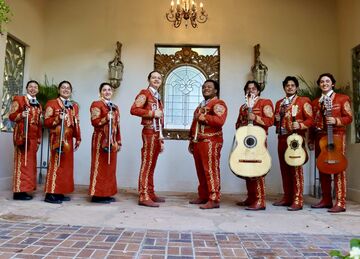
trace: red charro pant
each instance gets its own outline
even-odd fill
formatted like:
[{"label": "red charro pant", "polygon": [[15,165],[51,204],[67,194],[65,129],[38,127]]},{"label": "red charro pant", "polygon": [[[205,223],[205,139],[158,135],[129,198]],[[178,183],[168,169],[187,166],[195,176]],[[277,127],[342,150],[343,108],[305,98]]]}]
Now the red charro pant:
[{"label": "red charro pant", "polygon": [[283,201],[290,204],[297,206],[303,206],[303,189],[304,185],[303,170],[302,166],[290,166],[286,163],[284,158],[284,154],[287,148],[287,137],[290,135],[278,135],[278,154],[282,179],[282,183],[284,192]]},{"label": "red charro pant", "polygon": [[195,162],[196,169],[199,182],[198,191],[199,198],[205,200],[211,200],[219,203],[221,194],[220,193],[220,154],[222,147],[222,143],[208,140],[204,140],[193,144],[193,155]]},{"label": "red charro pant", "polygon": [[[346,171],[334,174],[334,183],[336,199],[335,206],[338,206],[342,208],[346,208]],[[331,186],[332,178],[331,174],[326,174],[319,171],[322,194],[322,202],[326,204],[332,204],[332,197],[331,193],[332,189]],[[316,137],[316,144],[315,149],[316,157],[318,157],[321,151],[319,146],[319,142],[322,136],[327,136],[323,134],[318,134]],[[342,145],[342,153],[345,154],[345,147],[346,137],[344,133],[336,133],[334,134],[339,135],[343,138]]]},{"label": "red charro pant", "polygon": [[25,167],[25,147],[23,146],[20,147],[16,146],[14,148],[14,163],[13,184],[13,192],[28,192],[36,190],[36,181],[37,177],[36,162],[37,142],[37,138],[28,138],[27,162],[27,164]]},{"label": "red charro pant", "polygon": [[261,176],[261,177],[248,178],[250,177],[245,178],[248,196],[246,200],[246,203],[250,204],[250,206],[255,206],[266,207],[265,194],[265,176]]},{"label": "red charro pant", "polygon": [[161,142],[159,139],[159,133],[151,129],[143,129],[142,134],[143,146],[141,150],[141,166],[139,176],[138,188],[139,196],[139,201],[144,201],[156,198],[155,197],[153,176],[154,178],[154,172],[161,147]]}]

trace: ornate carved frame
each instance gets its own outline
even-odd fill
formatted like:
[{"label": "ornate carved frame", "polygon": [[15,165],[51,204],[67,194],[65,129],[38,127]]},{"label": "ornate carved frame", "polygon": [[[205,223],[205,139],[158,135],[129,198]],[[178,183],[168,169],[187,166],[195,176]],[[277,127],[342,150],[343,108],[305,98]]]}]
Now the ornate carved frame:
[{"label": "ornate carved frame", "polygon": [[[204,74],[207,79],[211,79],[219,81],[220,67],[220,46],[209,46],[187,45],[155,45],[154,68],[158,71],[163,75],[163,82],[165,82],[168,76],[172,71],[178,67],[185,65],[189,65],[194,67],[200,70]],[[164,128],[163,132],[165,139],[182,140],[188,140],[189,130],[179,129],[168,129]],[[206,48],[209,47],[218,49],[218,55],[200,55],[196,52],[191,49],[196,48]],[[178,48],[181,47],[181,50],[172,55],[162,54],[157,54],[157,47],[174,47]],[[164,96],[164,90],[165,89],[161,88],[160,93],[163,98]]]}]

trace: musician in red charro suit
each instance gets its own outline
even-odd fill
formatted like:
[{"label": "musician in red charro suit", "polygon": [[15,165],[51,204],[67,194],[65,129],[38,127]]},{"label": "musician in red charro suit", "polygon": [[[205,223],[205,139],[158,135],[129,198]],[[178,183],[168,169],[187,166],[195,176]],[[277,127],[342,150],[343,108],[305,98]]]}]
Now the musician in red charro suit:
[{"label": "musician in red charro suit", "polygon": [[40,119],[42,111],[42,107],[36,99],[36,96],[39,90],[39,86],[38,82],[32,80],[27,83],[26,88],[27,94],[24,96],[14,96],[9,117],[9,119],[15,123],[13,135],[14,149],[14,159],[13,186],[13,200],[31,200],[32,196],[27,193],[35,190],[36,186],[37,170],[36,171],[37,161],[36,154],[40,143],[41,133],[41,123]]},{"label": "musician in red charro suit", "polygon": [[[90,108],[91,118],[91,122],[94,129],[92,139],[91,168],[89,193],[92,197],[91,201],[97,203],[108,203],[116,201],[112,196],[117,193],[116,168],[117,162],[117,152],[121,149],[120,120],[119,107],[111,102],[111,98],[113,94],[112,86],[108,83],[102,83],[99,88],[101,99],[92,103]],[[111,133],[109,136],[110,120],[111,118]]]},{"label": "musician in red charro suit", "polygon": [[[333,125],[333,131],[334,135],[339,135],[342,139],[342,153],[345,154],[346,136],[346,125],[349,125],[352,121],[351,101],[347,95],[335,93],[333,89],[335,86],[336,81],[333,75],[329,73],[321,74],[316,82],[322,91],[322,96],[313,101],[313,107],[315,119],[312,137],[315,139],[315,148],[316,158],[320,153],[319,141],[322,137],[327,135],[327,129],[326,124]],[[336,200],[334,206],[333,205],[331,193],[331,175],[319,172],[322,192],[322,198],[319,203],[311,206],[313,208],[331,208],[327,211],[332,213],[343,212],[346,210],[346,173],[344,171],[339,173],[334,174],[334,183],[336,196]],[[332,117],[324,117],[325,108],[324,105],[324,99],[326,95],[332,99]],[[314,148],[313,142],[309,147]]]},{"label": "musician in red charro suit", "polygon": [[[74,157],[74,153],[79,147],[81,140],[79,121],[79,108],[77,104],[69,100],[72,92],[72,87],[69,81],[63,81],[58,85],[59,97],[56,99],[48,101],[45,108],[45,118],[44,122],[45,126],[50,129],[50,159],[46,178],[45,189],[45,202],[54,203],[61,203],[69,200],[71,198],[63,195],[74,191],[73,165]],[[61,133],[63,133],[62,143],[60,143]],[[63,119],[63,132],[61,132],[62,124]],[[73,142],[75,138],[75,147]],[[58,159],[60,154],[60,160]]]},{"label": "musician in red charro suit", "polygon": [[220,207],[220,157],[223,141],[222,126],[224,125],[227,115],[227,107],[224,101],[218,98],[219,88],[218,82],[211,80],[206,80],[202,87],[202,92],[205,99],[197,108],[194,113],[194,118],[190,130],[190,135],[189,152],[193,154],[199,183],[198,190],[198,198],[189,202],[191,204],[204,204],[199,207],[202,209],[211,209]]},{"label": "musician in red charro suit", "polygon": [[161,132],[163,123],[163,107],[160,96],[158,91],[162,83],[162,75],[156,71],[152,71],[148,76],[149,87],[140,91],[135,100],[131,108],[130,113],[137,116],[141,117],[141,125],[143,125],[142,135],[143,145],[141,152],[141,166],[139,176],[139,182],[138,186],[139,198],[138,204],[142,206],[155,207],[159,207],[158,202],[165,202],[165,199],[156,195],[154,189],[154,184],[153,180],[155,167],[159,153],[163,151],[164,145]]},{"label": "musician in red charro suit", "polygon": [[[260,94],[261,88],[259,84],[255,81],[248,81],[244,88],[245,95],[251,95],[255,96],[255,100],[254,105],[252,109],[252,113],[249,114],[247,104],[245,104],[240,107],[239,114],[236,124],[236,129],[242,126],[247,126],[249,120],[253,121],[254,125],[262,127],[267,133],[269,127],[273,125],[274,121],[274,111],[272,102],[268,99],[260,98]],[[254,177],[252,178],[246,177],[247,197],[244,201],[237,202],[237,205],[242,206],[247,206],[245,210],[263,210],[266,208],[265,195],[265,175],[260,177]]]},{"label": "musician in red charro suit", "polygon": [[[287,138],[292,134],[294,130],[305,139],[305,135],[307,131],[313,124],[313,118],[312,107],[310,99],[306,97],[301,97],[297,95],[297,92],[299,85],[297,78],[292,76],[287,76],[283,82],[283,86],[286,96],[278,101],[275,106],[275,121],[276,131],[278,134],[278,152],[284,195],[280,201],[273,203],[274,206],[288,206],[288,211],[294,211],[301,210],[303,206],[303,191],[304,183],[302,166],[291,166],[286,163],[284,156],[284,154],[288,146],[287,143]],[[293,116],[292,112],[295,106],[297,109],[297,114],[294,116],[296,121],[293,122]],[[306,148],[304,144],[302,148]]]}]

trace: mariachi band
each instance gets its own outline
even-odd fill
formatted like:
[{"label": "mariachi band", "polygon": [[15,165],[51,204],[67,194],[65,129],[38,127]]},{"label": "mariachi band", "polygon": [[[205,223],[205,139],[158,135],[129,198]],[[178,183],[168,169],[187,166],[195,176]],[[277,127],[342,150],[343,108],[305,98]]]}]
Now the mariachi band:
[{"label": "mariachi band", "polygon": [[[271,100],[259,97],[262,89],[256,81],[249,81],[245,84],[244,91],[245,102],[240,108],[236,126],[236,132],[228,163],[233,173],[246,181],[247,198],[236,203],[248,210],[265,210],[265,178],[271,167],[271,158],[267,149],[267,140],[268,128],[275,125],[278,136],[278,152],[283,189],[284,193],[282,199],[272,204],[276,206],[286,206],[288,211],[297,211],[303,209],[303,193],[304,181],[302,165],[308,160],[306,143],[311,151],[315,149],[323,198],[311,208],[326,208],[333,213],[346,211],[346,176],[345,171],[347,164],[345,153],[346,126],[352,122],[351,102],[349,96],[334,92],[335,78],[330,72],[319,75],[317,83],[322,93],[320,97],[311,102],[309,98],[296,95],[300,84],[295,76],[287,76],[283,82],[285,96],[276,102],[275,109]],[[36,96],[39,91],[39,84],[32,79],[26,84],[26,96],[14,96],[9,117],[15,123],[13,137],[15,149],[14,153],[13,200],[32,200],[31,192],[36,189],[36,152],[40,144],[42,124],[49,129],[50,159],[44,188],[45,194],[45,202],[58,204],[70,200],[69,194],[74,191],[74,154],[81,142],[79,105],[71,100],[72,86],[68,81],[61,82],[58,87],[59,98],[48,101],[44,109],[44,114]],[[220,159],[223,142],[222,128],[227,118],[228,109],[224,101],[219,98],[219,83],[210,79],[203,82],[202,91],[204,99],[195,110],[189,133],[189,152],[193,155],[198,179],[198,198],[189,201],[190,204],[198,204],[200,209],[212,209],[220,207]],[[92,202],[108,204],[115,201],[114,196],[117,192],[116,170],[117,162],[117,152],[121,150],[120,115],[119,108],[111,100],[113,89],[109,83],[102,83],[99,88],[100,99],[93,102],[90,107],[91,123],[94,128],[91,146],[91,161],[89,193]],[[138,183],[138,205],[150,207],[160,207],[159,203],[165,202],[164,198],[156,195],[154,185],[154,172],[159,154],[164,151],[164,139],[162,131],[164,123],[164,108],[159,91],[162,84],[162,75],[157,71],[151,71],[148,76],[148,87],[140,91],[130,109],[130,113],[141,118],[143,145],[141,151],[141,162]],[[331,193],[332,174],[334,179],[336,199],[334,204]]]}]

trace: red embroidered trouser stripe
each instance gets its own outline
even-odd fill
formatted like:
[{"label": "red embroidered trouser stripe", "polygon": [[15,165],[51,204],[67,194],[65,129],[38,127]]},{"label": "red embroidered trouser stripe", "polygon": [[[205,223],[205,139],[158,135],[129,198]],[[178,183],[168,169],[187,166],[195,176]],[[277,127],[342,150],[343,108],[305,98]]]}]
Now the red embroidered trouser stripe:
[{"label": "red embroidered trouser stripe", "polygon": [[284,192],[284,196],[282,200],[287,203],[291,203],[299,206],[303,206],[303,170],[302,166],[298,167],[289,166],[285,161],[284,154],[287,148],[287,139],[288,135],[283,135],[278,137],[278,154],[282,179],[282,183]]},{"label": "red embroidered trouser stripe", "polygon": [[154,198],[154,182],[153,180],[154,172],[158,156],[160,152],[161,146],[159,139],[159,134],[153,133],[155,134],[144,134],[143,132],[142,136],[143,142],[143,146],[141,150],[141,166],[139,176],[138,190],[139,194],[139,201],[143,201],[148,200]]},{"label": "red embroidered trouser stripe", "polygon": [[27,162],[27,164],[25,167],[25,147],[14,147],[14,162],[13,185],[13,192],[27,192],[32,191],[36,189],[36,179],[37,177],[36,162],[37,140],[35,139],[28,138]]},{"label": "red embroidered trouser stripe", "polygon": [[193,154],[199,182],[198,190],[198,194],[200,199],[208,200],[212,200],[218,202],[220,201],[220,170],[219,166],[220,156],[220,152],[222,147],[222,143],[212,142],[206,142],[202,142],[194,143]]},{"label": "red embroidered trouser stripe", "polygon": [[253,192],[255,197],[251,200],[253,201],[252,205],[258,205],[256,206],[266,207],[265,196],[265,176],[261,176],[250,180],[251,182],[252,194]]},{"label": "red embroidered trouser stripe", "polygon": [[[345,208],[346,206],[346,172],[344,171],[333,175],[335,176],[334,177],[334,182],[336,199],[335,206],[340,206],[338,207]],[[332,204],[332,197],[331,190],[332,192],[331,184],[332,176],[329,174],[325,174],[321,172],[319,172],[322,192],[322,202],[328,204]],[[346,138],[345,134],[341,134],[337,133],[342,137],[342,152],[345,156],[345,146]],[[320,149],[318,145],[316,147],[316,157],[320,154]],[[320,139],[324,135],[318,135],[317,138],[316,144],[318,144]]]}]

